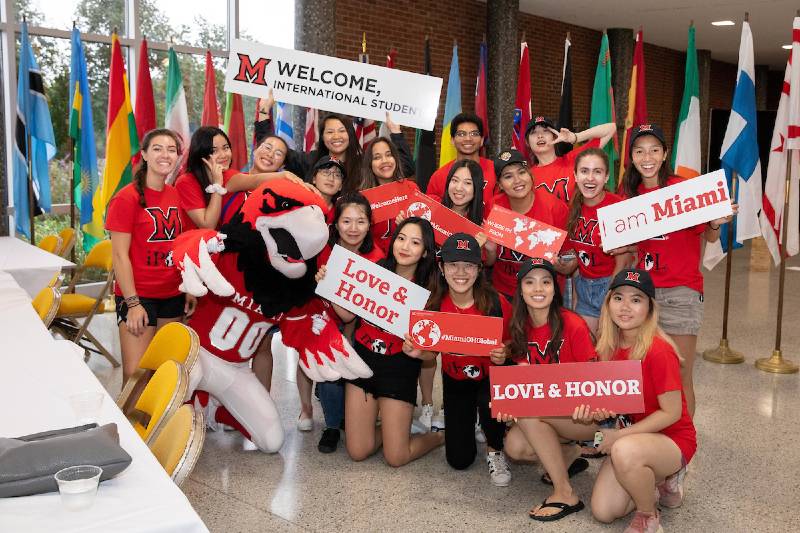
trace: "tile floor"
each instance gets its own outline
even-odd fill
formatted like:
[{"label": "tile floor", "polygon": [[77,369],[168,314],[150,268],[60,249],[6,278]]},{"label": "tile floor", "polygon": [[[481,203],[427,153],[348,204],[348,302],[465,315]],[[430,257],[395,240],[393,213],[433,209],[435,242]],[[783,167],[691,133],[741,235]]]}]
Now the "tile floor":
[{"label": "tile floor", "polygon": [[[242,439],[236,432],[208,433],[202,457],[182,488],[211,531],[488,531],[538,528],[550,531],[622,531],[627,524],[599,525],[587,510],[552,524],[534,524],[527,516],[528,509],[548,495],[548,488],[539,482],[540,471],[537,466],[512,465],[513,480],[508,488],[492,487],[481,455],[469,470],[457,472],[447,466],[442,449],[398,470],[387,466],[379,455],[361,463],[351,462],[343,448],[328,456],[317,452],[316,445],[321,429],[321,410],[315,400],[315,427],[312,433],[299,433],[293,425],[300,409],[294,384],[286,380],[286,366],[277,361],[273,389],[286,431],[286,442],[278,454],[242,451]],[[777,269],[765,274],[748,272],[748,251],[737,252],[733,269],[730,335],[731,346],[745,354],[746,364],[725,366],[697,359],[695,373],[698,407],[696,419],[700,448],[688,471],[685,506],[663,512],[662,525],[666,531],[739,532],[800,532],[800,455],[796,446],[800,437],[800,375],[770,375],[754,368],[753,360],[771,354],[774,342],[778,278]],[[697,344],[700,351],[717,345],[719,340],[724,282],[724,263],[706,277],[705,323]],[[783,339],[784,355],[800,363],[800,271],[788,269]],[[90,364],[113,394],[119,389],[120,373],[95,357]],[[576,477],[574,486],[587,504],[598,462],[593,460],[589,471]]]}]

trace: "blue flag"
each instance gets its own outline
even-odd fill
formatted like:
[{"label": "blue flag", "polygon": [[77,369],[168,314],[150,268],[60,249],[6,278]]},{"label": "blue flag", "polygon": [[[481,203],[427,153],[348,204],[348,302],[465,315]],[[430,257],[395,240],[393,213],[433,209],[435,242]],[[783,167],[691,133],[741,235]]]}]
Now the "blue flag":
[{"label": "blue flag", "polygon": [[291,106],[282,102],[277,102],[275,110],[275,134],[285,140],[290,149],[295,149],[295,145],[292,122],[292,115]]},{"label": "blue flag", "polygon": [[17,111],[13,160],[13,196],[16,228],[18,232],[30,237],[28,182],[28,158],[31,162],[32,174],[31,178],[34,195],[34,214],[50,211],[51,207],[49,172],[49,161],[56,153],[55,138],[49,110],[44,91],[43,79],[29,42],[27,24],[23,22],[22,27],[19,60],[17,106]]},{"label": "blue flag", "polygon": [[[72,34],[72,46],[70,80],[70,97],[71,109],[69,123],[69,134],[74,142],[73,177],[72,187],[76,205],[80,211],[80,226],[91,223],[93,213],[92,200],[98,184],[98,170],[96,148],[93,126],[92,110],[85,58],[79,31],[74,27]],[[91,245],[90,240],[84,240],[85,247]]]}]

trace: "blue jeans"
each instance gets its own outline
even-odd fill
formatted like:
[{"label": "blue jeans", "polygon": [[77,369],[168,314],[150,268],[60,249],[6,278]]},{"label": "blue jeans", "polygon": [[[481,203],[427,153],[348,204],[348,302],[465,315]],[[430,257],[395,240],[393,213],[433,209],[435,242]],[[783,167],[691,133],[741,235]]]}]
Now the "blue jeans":
[{"label": "blue jeans", "polygon": [[574,278],[577,297],[577,304],[574,311],[581,315],[592,317],[599,317],[602,304],[612,277],[596,278],[585,278],[579,274]]},{"label": "blue jeans", "polygon": [[344,418],[344,392],[345,388],[343,379],[335,382],[318,382],[316,385],[319,398],[322,408],[326,426],[329,428],[340,429]]}]

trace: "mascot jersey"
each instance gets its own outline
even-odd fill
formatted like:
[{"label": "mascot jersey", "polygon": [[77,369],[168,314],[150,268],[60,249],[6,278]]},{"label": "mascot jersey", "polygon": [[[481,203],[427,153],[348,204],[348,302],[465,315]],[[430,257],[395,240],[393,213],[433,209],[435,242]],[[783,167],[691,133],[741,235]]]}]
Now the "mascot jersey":
[{"label": "mascot jersey", "polygon": [[253,301],[253,294],[245,288],[244,275],[236,268],[237,256],[233,254],[222,254],[216,265],[221,274],[231,283],[235,291],[232,296],[221,296],[210,293],[198,300],[198,304],[189,324],[198,334],[201,346],[218,357],[230,362],[240,362],[248,360],[253,356],[260,343],[273,323],[265,318],[261,311],[261,306]]}]

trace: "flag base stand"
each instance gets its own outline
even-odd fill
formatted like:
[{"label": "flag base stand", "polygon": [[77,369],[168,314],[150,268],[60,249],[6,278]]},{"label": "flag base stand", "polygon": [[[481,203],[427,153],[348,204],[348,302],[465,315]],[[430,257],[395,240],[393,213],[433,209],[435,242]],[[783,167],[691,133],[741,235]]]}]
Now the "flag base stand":
[{"label": "flag base stand", "polygon": [[708,361],[720,364],[739,364],[744,362],[744,357],[741,353],[731,349],[728,341],[726,338],[722,338],[719,343],[719,347],[710,349],[703,351],[703,358]]},{"label": "flag base stand", "polygon": [[772,357],[763,358],[756,360],[755,365],[757,369],[767,372],[781,374],[790,374],[797,373],[800,367],[789,360],[783,359],[782,354],[780,349],[773,350]]}]

